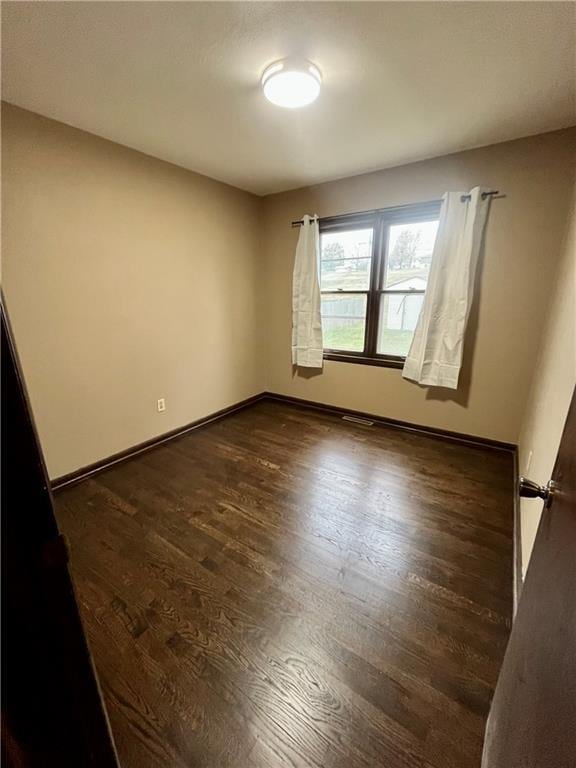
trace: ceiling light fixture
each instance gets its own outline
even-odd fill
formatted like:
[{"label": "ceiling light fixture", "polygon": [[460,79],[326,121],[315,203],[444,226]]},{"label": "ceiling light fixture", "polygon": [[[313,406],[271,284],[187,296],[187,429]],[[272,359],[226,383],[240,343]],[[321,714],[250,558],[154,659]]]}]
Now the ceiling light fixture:
[{"label": "ceiling light fixture", "polygon": [[266,98],[275,105],[287,108],[296,108],[305,106],[315,101],[319,94],[322,80],[321,73],[315,65],[306,60],[283,59],[274,63],[267,67],[262,76],[261,83]]}]

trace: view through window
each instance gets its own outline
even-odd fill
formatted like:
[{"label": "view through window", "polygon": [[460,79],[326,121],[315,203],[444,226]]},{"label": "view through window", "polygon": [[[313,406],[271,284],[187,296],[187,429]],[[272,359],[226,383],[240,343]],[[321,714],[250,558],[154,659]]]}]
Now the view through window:
[{"label": "view through window", "polygon": [[375,213],[321,221],[321,281],[323,332],[326,357],[386,363],[401,362],[406,356],[423,302],[438,225],[439,203],[385,210]]}]

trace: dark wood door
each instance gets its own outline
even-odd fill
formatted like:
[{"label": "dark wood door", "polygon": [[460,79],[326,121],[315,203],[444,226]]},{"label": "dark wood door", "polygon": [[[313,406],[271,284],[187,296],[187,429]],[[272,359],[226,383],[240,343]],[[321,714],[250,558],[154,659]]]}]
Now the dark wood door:
[{"label": "dark wood door", "polygon": [[49,484],[4,306],[2,301],[2,679],[2,765],[14,768],[118,768],[116,754],[97,680],[83,631],[67,564],[67,550],[56,523]]},{"label": "dark wood door", "polygon": [[543,512],[510,639],[497,685],[487,726],[482,768],[576,768],[576,402],[573,396],[553,474],[554,490],[551,504]]}]

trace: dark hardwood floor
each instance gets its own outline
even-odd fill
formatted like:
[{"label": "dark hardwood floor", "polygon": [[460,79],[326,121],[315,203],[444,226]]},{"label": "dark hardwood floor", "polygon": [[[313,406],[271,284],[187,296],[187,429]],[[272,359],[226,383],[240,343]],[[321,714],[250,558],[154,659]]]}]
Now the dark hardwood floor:
[{"label": "dark hardwood floor", "polygon": [[340,417],[264,401],[57,493],[58,520],[71,543],[72,568],[88,636],[99,672],[123,768],[479,768],[485,720],[508,635],[512,602],[512,455],[507,452],[464,446],[397,430],[346,423]]}]

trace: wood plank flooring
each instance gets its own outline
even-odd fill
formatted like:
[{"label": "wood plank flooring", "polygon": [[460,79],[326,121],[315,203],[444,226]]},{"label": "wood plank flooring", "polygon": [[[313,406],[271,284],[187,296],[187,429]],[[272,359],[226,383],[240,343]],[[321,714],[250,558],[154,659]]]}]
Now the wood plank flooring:
[{"label": "wood plank flooring", "polygon": [[263,401],[57,493],[57,517],[71,544],[71,562],[86,629],[98,668],[123,768],[479,768],[485,720],[508,635],[512,602],[512,457],[508,453],[444,442],[431,437],[345,422],[336,416]]}]

